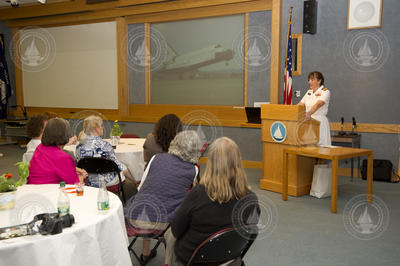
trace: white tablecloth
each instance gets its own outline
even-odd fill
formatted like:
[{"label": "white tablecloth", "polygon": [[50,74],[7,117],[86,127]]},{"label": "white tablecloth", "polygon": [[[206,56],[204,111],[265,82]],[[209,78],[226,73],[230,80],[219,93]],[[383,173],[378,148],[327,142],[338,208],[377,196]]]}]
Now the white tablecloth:
[{"label": "white tablecloth", "polygon": [[[75,266],[104,265],[132,265],[129,253],[127,249],[128,241],[125,227],[122,204],[119,198],[112,193],[108,193],[110,200],[110,209],[104,213],[100,213],[97,209],[97,198],[98,188],[85,187],[84,196],[79,197],[74,194],[69,194],[71,211],[75,218],[75,223],[69,228],[65,228],[61,234],[44,236],[39,235],[19,237],[0,241],[0,265],[35,265],[39,266],[48,265],[71,265]],[[25,185],[18,188],[15,208],[0,212],[0,227],[4,227],[28,222],[32,220],[34,215],[45,212],[56,212],[59,185],[51,184],[47,185]]]},{"label": "white tablecloth", "polygon": [[[145,164],[143,156],[143,145],[145,141],[145,138],[121,138],[119,143],[116,148],[115,151],[117,157],[130,171],[136,181],[140,181],[142,177],[144,170],[144,166]],[[64,149],[75,154],[76,149],[76,145],[69,145],[64,147]]]}]

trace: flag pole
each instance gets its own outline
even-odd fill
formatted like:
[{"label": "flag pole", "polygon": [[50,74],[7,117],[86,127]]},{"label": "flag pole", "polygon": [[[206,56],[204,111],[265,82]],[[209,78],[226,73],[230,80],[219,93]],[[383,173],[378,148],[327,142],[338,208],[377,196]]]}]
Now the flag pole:
[{"label": "flag pole", "polygon": [[287,46],[288,48],[289,34],[292,21],[292,14],[293,6],[290,7],[289,15],[288,26],[287,41]]},{"label": "flag pole", "polygon": [[[289,103],[289,92],[287,89],[287,79],[290,77],[287,77],[287,54],[286,52],[285,69],[285,73],[284,78],[285,76],[284,96],[284,104],[291,104],[291,99]],[[286,46],[287,50],[289,46],[289,37],[291,29],[292,18],[292,14],[293,6],[291,6],[290,8],[289,15],[288,26],[287,39],[287,43],[286,41],[287,47]]]}]

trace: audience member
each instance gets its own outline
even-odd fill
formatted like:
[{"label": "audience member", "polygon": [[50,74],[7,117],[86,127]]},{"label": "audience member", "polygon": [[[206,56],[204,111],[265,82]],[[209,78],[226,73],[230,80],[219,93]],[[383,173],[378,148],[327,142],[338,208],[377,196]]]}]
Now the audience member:
[{"label": "audience member", "polygon": [[68,142],[70,131],[69,123],[65,120],[61,118],[51,118],[45,126],[41,140],[41,142],[36,149],[30,162],[28,184],[46,184],[57,183],[64,181],[68,184],[73,184],[77,182],[82,182],[87,176],[86,171],[75,167],[74,159],[62,150],[65,144]]},{"label": "audience member", "polygon": [[[208,162],[204,174],[200,180],[200,184],[192,189],[184,200],[171,223],[171,227],[165,234],[167,245],[166,262],[170,265],[185,265],[189,260],[196,247],[213,234],[218,231],[228,227],[232,227],[233,210],[239,201],[245,206],[250,202],[254,202],[251,209],[255,211],[257,221],[259,216],[259,210],[257,198],[254,193],[250,191],[245,172],[242,165],[240,152],[236,143],[233,140],[223,137],[216,140],[210,147],[208,154]],[[247,210],[249,216],[243,218],[247,219],[252,212]]]},{"label": "audience member", "polygon": [[[45,127],[48,120],[52,118],[56,118],[57,114],[53,112],[45,112],[45,113],[32,116],[29,120],[26,127],[27,133],[28,138],[31,138],[27,145],[27,151],[23,155],[22,161],[26,162],[30,162],[31,159],[36,148],[41,142],[41,138]],[[71,136],[68,143],[65,145],[76,144],[77,140],[76,136]]]},{"label": "audience member", "polygon": [[54,112],[45,112],[42,114],[44,117],[45,121],[47,121],[51,119],[52,118],[56,118],[59,116]]},{"label": "audience member", "polygon": [[[99,116],[91,115],[84,120],[83,125],[83,129],[79,135],[79,143],[76,147],[76,157],[78,161],[83,158],[88,157],[99,157],[109,159],[113,161],[117,164],[119,168],[122,173],[121,177],[123,182],[126,176],[134,182],[134,179],[129,171],[124,164],[119,161],[116,156],[114,150],[109,142],[102,139],[103,133],[103,120]],[[107,187],[118,186],[119,182],[118,174],[112,172],[110,173],[102,174],[105,179]],[[89,172],[88,183],[89,185],[95,187],[99,187],[99,180],[97,174],[90,174]]]},{"label": "audience member", "polygon": [[[53,112],[44,112],[43,114],[45,118],[45,121],[48,121],[49,119],[58,117],[57,113]],[[68,143],[65,145],[73,145],[77,144],[77,136],[71,136],[69,139]],[[71,153],[70,155],[72,156]]]},{"label": "audience member", "polygon": [[29,163],[37,146],[41,143],[41,139],[43,132],[45,126],[47,122],[47,120],[45,116],[41,114],[39,114],[31,117],[27,123],[26,128],[27,136],[31,139],[28,143],[26,147],[27,147],[27,151],[23,154],[23,156],[22,160]]},{"label": "audience member", "polygon": [[[135,196],[129,200],[125,209],[125,216],[133,227],[143,229],[160,230],[164,230],[170,222],[176,211],[180,205],[197,174],[197,169],[195,165],[200,157],[201,141],[199,137],[195,131],[182,131],[176,135],[170,145],[168,153],[159,153],[152,157],[144,174],[142,182],[138,192]],[[144,262],[156,254],[150,254],[150,240],[144,238],[141,258]]]},{"label": "audience member", "polygon": [[174,114],[167,114],[159,119],[154,128],[153,132],[148,134],[145,142],[143,146],[143,150],[144,160],[147,166],[149,161],[154,155],[158,153],[167,152],[169,148],[170,144],[178,132],[182,131],[182,125],[180,119]]}]

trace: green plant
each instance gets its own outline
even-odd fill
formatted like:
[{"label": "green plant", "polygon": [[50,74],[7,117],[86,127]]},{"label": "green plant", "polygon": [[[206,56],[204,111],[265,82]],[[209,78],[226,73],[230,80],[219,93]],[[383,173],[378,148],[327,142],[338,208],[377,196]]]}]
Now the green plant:
[{"label": "green plant", "polygon": [[14,164],[18,166],[19,174],[20,177],[18,181],[14,182],[16,181],[11,180],[12,176],[12,174],[10,173],[1,175],[0,178],[0,192],[7,192],[14,191],[18,188],[17,187],[22,185],[25,183],[26,179],[29,175],[29,164],[24,162],[16,162],[18,163]]},{"label": "green plant", "polygon": [[118,123],[118,120],[115,120],[113,126],[112,131],[111,129],[110,137],[115,136],[119,137],[123,134]]}]

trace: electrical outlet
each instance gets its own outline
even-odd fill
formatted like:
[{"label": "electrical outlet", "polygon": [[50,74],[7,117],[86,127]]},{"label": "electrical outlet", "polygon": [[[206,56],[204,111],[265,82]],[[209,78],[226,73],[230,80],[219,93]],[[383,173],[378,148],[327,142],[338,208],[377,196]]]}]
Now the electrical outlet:
[{"label": "electrical outlet", "polygon": [[299,98],[300,96],[300,90],[296,90],[295,93],[295,97]]}]

